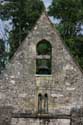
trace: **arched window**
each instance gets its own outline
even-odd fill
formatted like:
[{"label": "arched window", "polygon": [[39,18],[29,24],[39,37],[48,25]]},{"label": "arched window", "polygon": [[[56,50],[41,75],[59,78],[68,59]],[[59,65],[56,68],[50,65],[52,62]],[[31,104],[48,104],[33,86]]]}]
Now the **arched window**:
[{"label": "arched window", "polygon": [[37,45],[37,54],[40,55],[50,55],[51,53],[51,49],[52,49],[51,45],[48,41],[44,40],[40,41]]},{"label": "arched window", "polygon": [[47,114],[48,112],[48,94],[47,93],[42,96],[42,94],[40,92],[38,95],[38,113],[42,114],[41,113]]},{"label": "arched window", "polygon": [[42,113],[42,100],[43,98],[41,92],[38,96],[38,113]]},{"label": "arched window", "polygon": [[51,65],[52,53],[52,49],[51,45],[48,41],[44,40],[40,41],[37,45],[37,49],[36,47],[37,52],[36,65],[36,74],[42,74],[40,75],[44,74],[46,75],[47,74],[51,74]]},{"label": "arched window", "polygon": [[48,113],[48,95],[46,93],[44,96],[44,113]]}]

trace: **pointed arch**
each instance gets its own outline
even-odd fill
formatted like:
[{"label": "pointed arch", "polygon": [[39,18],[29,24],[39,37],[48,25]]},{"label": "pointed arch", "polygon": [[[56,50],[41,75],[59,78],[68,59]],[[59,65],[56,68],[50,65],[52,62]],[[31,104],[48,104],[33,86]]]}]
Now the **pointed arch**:
[{"label": "pointed arch", "polygon": [[52,47],[49,41],[48,41],[44,39],[39,42],[38,43],[36,47],[37,53],[39,55],[50,55],[52,52]]}]

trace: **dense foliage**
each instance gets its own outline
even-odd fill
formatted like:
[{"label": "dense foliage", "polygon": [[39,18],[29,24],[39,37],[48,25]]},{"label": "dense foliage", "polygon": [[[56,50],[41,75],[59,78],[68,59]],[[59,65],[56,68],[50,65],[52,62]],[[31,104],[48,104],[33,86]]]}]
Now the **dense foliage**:
[{"label": "dense foliage", "polygon": [[[6,29],[5,27],[7,33],[9,36],[7,40],[10,47],[10,52],[8,53],[4,50],[6,50],[5,45],[5,41],[2,40],[4,39],[0,39],[0,72],[5,66],[5,62],[7,58],[8,55],[10,59],[12,57],[14,53],[21,43],[25,38],[28,33],[32,28],[35,24],[37,20],[41,14],[44,9],[44,8],[43,4],[41,0],[1,0],[0,5],[0,19],[4,21],[12,20],[11,21],[12,23],[10,24],[12,27],[11,31]],[[83,68],[83,37],[82,33],[83,21],[83,1],[81,0],[52,0],[52,3],[49,8],[48,11],[49,16],[52,16],[60,20],[60,24],[56,24],[56,28],[58,29],[66,44],[70,49],[71,52],[77,60],[82,68]]]},{"label": "dense foliage", "polygon": [[48,14],[51,16],[60,20],[60,23],[55,25],[57,26],[56,27],[59,31],[65,42],[69,48],[71,52],[77,60],[82,68],[83,68],[83,36],[82,34],[83,30],[82,32],[83,18],[83,1],[81,0],[52,0],[52,3],[49,8]]},{"label": "dense foliage", "polygon": [[5,47],[4,42],[1,38],[0,41],[0,71],[1,73],[1,69],[2,71],[5,66],[5,60],[4,62],[5,54]]},{"label": "dense foliage", "polygon": [[42,1],[40,0],[5,0],[1,2],[0,5],[0,19],[2,19],[4,21],[11,20],[12,22],[12,29],[9,33],[9,36],[8,41],[10,46],[10,50],[9,57],[11,58],[16,50],[19,46],[21,43],[25,38],[28,33],[32,28],[35,24],[37,20],[41,14],[44,9],[44,6]]}]

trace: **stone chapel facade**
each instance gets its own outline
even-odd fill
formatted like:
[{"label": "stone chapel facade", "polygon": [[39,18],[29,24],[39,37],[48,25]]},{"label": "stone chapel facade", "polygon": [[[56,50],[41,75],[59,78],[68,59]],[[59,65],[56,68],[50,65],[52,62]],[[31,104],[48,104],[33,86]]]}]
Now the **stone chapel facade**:
[{"label": "stone chapel facade", "polygon": [[[24,42],[22,44],[18,49],[11,61],[7,66],[6,70],[1,73],[0,78],[0,115],[1,113],[0,120],[0,125],[4,125],[5,123],[3,122],[5,117],[2,117],[6,115],[7,115],[10,109],[12,113],[21,113],[40,114],[38,115],[45,114],[70,114],[70,113],[73,108],[78,109],[80,109],[83,105],[83,75],[79,67],[75,62],[67,49],[61,39],[59,34],[53,26],[45,13],[43,13],[33,29],[26,38]],[[27,119],[18,119],[12,118],[11,123],[8,123],[8,125],[40,125],[39,120]],[[59,120],[53,119],[55,120],[50,120],[49,125],[70,125],[70,120]],[[71,124],[74,125],[78,125],[76,124]],[[45,123],[41,123],[43,125]],[[42,48],[43,45],[43,50]]]}]

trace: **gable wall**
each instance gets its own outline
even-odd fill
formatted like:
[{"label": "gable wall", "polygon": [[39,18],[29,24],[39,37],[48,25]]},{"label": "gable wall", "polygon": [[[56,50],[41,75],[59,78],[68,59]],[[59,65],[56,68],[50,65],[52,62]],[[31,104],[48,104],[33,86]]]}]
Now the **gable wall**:
[{"label": "gable wall", "polygon": [[[72,107],[80,107],[83,103],[83,84],[82,86],[83,80],[83,76],[77,65],[74,63],[72,58],[69,54],[64,45],[60,39],[57,32],[52,27],[47,17],[43,14],[37,24],[34,28],[32,32],[28,35],[26,39],[15,54],[10,64],[8,64],[6,71],[4,71],[0,77],[1,77],[0,82],[0,105],[9,105],[13,106],[16,112],[19,111],[24,112],[28,110],[28,111],[32,112],[37,111],[37,105],[38,105],[37,101],[38,93],[40,92],[44,93],[48,93],[49,100],[48,105],[49,103],[49,112],[52,113],[56,111],[65,113],[69,113]],[[45,39],[49,41],[52,45],[52,74],[49,76],[38,76],[35,74],[36,70],[36,46],[38,42],[42,40],[43,39]]]}]

